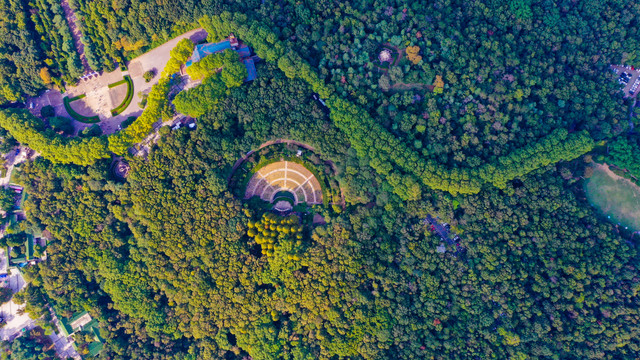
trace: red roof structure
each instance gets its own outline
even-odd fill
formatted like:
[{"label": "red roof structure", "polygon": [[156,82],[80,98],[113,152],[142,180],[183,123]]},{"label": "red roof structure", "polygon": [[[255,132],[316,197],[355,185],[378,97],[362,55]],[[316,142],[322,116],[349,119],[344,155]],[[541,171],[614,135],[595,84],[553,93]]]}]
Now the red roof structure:
[{"label": "red roof structure", "polygon": [[230,33],[229,37],[228,37],[231,47],[234,49],[239,46],[239,44],[238,40],[233,33]]}]

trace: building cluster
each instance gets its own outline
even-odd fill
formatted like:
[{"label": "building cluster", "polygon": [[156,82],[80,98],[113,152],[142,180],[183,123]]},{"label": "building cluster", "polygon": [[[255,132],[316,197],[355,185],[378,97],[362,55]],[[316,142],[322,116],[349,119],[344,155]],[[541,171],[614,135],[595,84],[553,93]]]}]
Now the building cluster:
[{"label": "building cluster", "polygon": [[88,357],[95,357],[102,351],[105,341],[100,333],[99,322],[91,317],[86,310],[75,314],[68,318],[59,317],[60,329],[63,335],[68,338],[75,334],[84,335],[82,345],[79,346],[77,341],[73,339],[69,339],[78,354]]},{"label": "building cluster", "polygon": [[221,52],[228,49],[235,51],[239,56],[241,61],[247,68],[248,75],[245,81],[248,82],[256,79],[257,75],[255,64],[255,62],[259,58],[256,56],[252,56],[251,48],[245,44],[240,42],[233,33],[226,39],[217,43],[209,43],[196,45],[192,56],[181,69],[181,75],[186,75],[186,68],[199,61],[209,55]]}]

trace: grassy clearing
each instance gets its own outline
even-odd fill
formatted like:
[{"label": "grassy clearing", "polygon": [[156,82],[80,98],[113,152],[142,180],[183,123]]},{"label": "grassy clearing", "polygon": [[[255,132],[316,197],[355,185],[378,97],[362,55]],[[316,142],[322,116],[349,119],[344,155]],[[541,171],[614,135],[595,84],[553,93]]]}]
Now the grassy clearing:
[{"label": "grassy clearing", "polygon": [[610,218],[612,222],[627,226],[635,230],[640,230],[640,187],[630,181],[619,176],[610,171],[606,165],[595,165],[593,176],[586,182],[585,189],[589,202],[606,216]]},{"label": "grassy clearing", "polygon": [[70,107],[70,102],[76,100],[77,97],[70,99],[68,97],[64,97],[63,102],[65,109],[70,116],[74,119],[80,122],[87,123],[98,123],[100,120],[98,116],[86,116],[79,114],[74,110]]},{"label": "grassy clearing", "polygon": [[[127,93],[125,98],[121,104],[117,107],[111,111],[112,116],[114,116],[118,115],[127,109],[131,102],[132,101],[134,92],[133,83],[131,79],[127,74],[122,81],[122,82],[127,84]],[[108,86],[111,87],[111,85]]]},{"label": "grassy clearing", "polygon": [[79,95],[69,99],[69,102],[71,102],[82,99],[86,97],[86,94],[81,94]]},{"label": "grassy clearing", "polygon": [[124,77],[122,80],[109,84],[108,83],[108,88],[113,88],[124,84],[128,82],[127,81]]}]

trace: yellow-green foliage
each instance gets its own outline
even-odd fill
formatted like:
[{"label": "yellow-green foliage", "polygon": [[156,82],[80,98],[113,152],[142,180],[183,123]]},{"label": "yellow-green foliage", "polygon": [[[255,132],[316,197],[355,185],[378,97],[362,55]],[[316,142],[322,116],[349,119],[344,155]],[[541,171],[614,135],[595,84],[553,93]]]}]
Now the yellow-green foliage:
[{"label": "yellow-green foliage", "polygon": [[253,238],[262,247],[262,254],[268,257],[273,256],[283,242],[290,242],[293,246],[287,249],[286,259],[296,261],[300,260],[297,251],[302,245],[302,233],[303,227],[299,222],[299,218],[295,215],[290,215],[286,217],[278,216],[272,213],[265,213],[258,222],[249,222],[248,236]]},{"label": "yellow-green foliage", "polygon": [[127,128],[109,137],[109,150],[117,154],[124,154],[128,148],[144,139],[151,131],[154,123],[162,118],[166,113],[167,101],[166,97],[170,87],[169,82],[167,78],[162,78],[152,89],[147,99],[147,105],[144,112]]},{"label": "yellow-green foliage", "polygon": [[[238,55],[234,50],[227,49],[222,52],[209,55],[199,61],[194,63],[186,69],[188,75],[195,80],[199,80],[207,77],[230,64],[240,64]],[[246,69],[243,64],[242,67]]]},{"label": "yellow-green foliage", "polygon": [[171,52],[171,57],[161,75],[159,82],[153,86],[151,91],[147,99],[147,105],[143,113],[127,128],[109,137],[109,150],[117,154],[124,154],[128,148],[141,141],[151,132],[154,123],[159,120],[168,118],[170,114],[168,107],[167,95],[170,89],[169,77],[173,74],[179,71],[180,67],[192,54],[194,47],[193,42],[189,39],[182,39]]},{"label": "yellow-green foliage", "polygon": [[180,66],[186,62],[192,54],[195,46],[193,42],[190,39],[186,38],[179,41],[177,45],[170,51],[171,57],[161,75],[163,77],[167,77],[179,71],[180,70]]},{"label": "yellow-green foliage", "polygon": [[76,138],[68,138],[57,134],[50,130],[45,131],[42,121],[36,118],[26,110],[20,109],[7,109],[0,111],[0,126],[10,132],[15,139],[20,143],[26,145],[35,150],[54,163],[71,163],[85,166],[94,163],[97,159],[107,158],[111,155],[108,153],[106,137]]}]

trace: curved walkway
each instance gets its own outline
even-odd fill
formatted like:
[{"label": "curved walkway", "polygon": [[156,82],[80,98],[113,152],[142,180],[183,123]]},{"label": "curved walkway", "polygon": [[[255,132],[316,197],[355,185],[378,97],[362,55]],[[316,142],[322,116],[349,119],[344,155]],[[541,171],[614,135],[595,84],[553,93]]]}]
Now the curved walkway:
[{"label": "curved walkway", "polygon": [[[227,179],[228,183],[239,166],[251,156],[255,152],[269,146],[276,144],[291,144],[296,145],[308,150],[315,152],[315,148],[309,145],[295,140],[281,139],[276,139],[264,143],[260,145],[257,149],[248,151],[243,157],[237,160],[233,166],[231,171]],[[331,167],[335,175],[337,172],[337,168],[335,164],[329,160],[324,161]]]},{"label": "curved walkway", "polygon": [[273,203],[275,195],[279,192],[286,191],[294,195],[295,203],[319,204],[323,204],[321,184],[310,171],[300,164],[288,161],[282,161],[267,165],[256,172],[250,180],[245,191],[245,200],[258,195],[262,200]]}]

